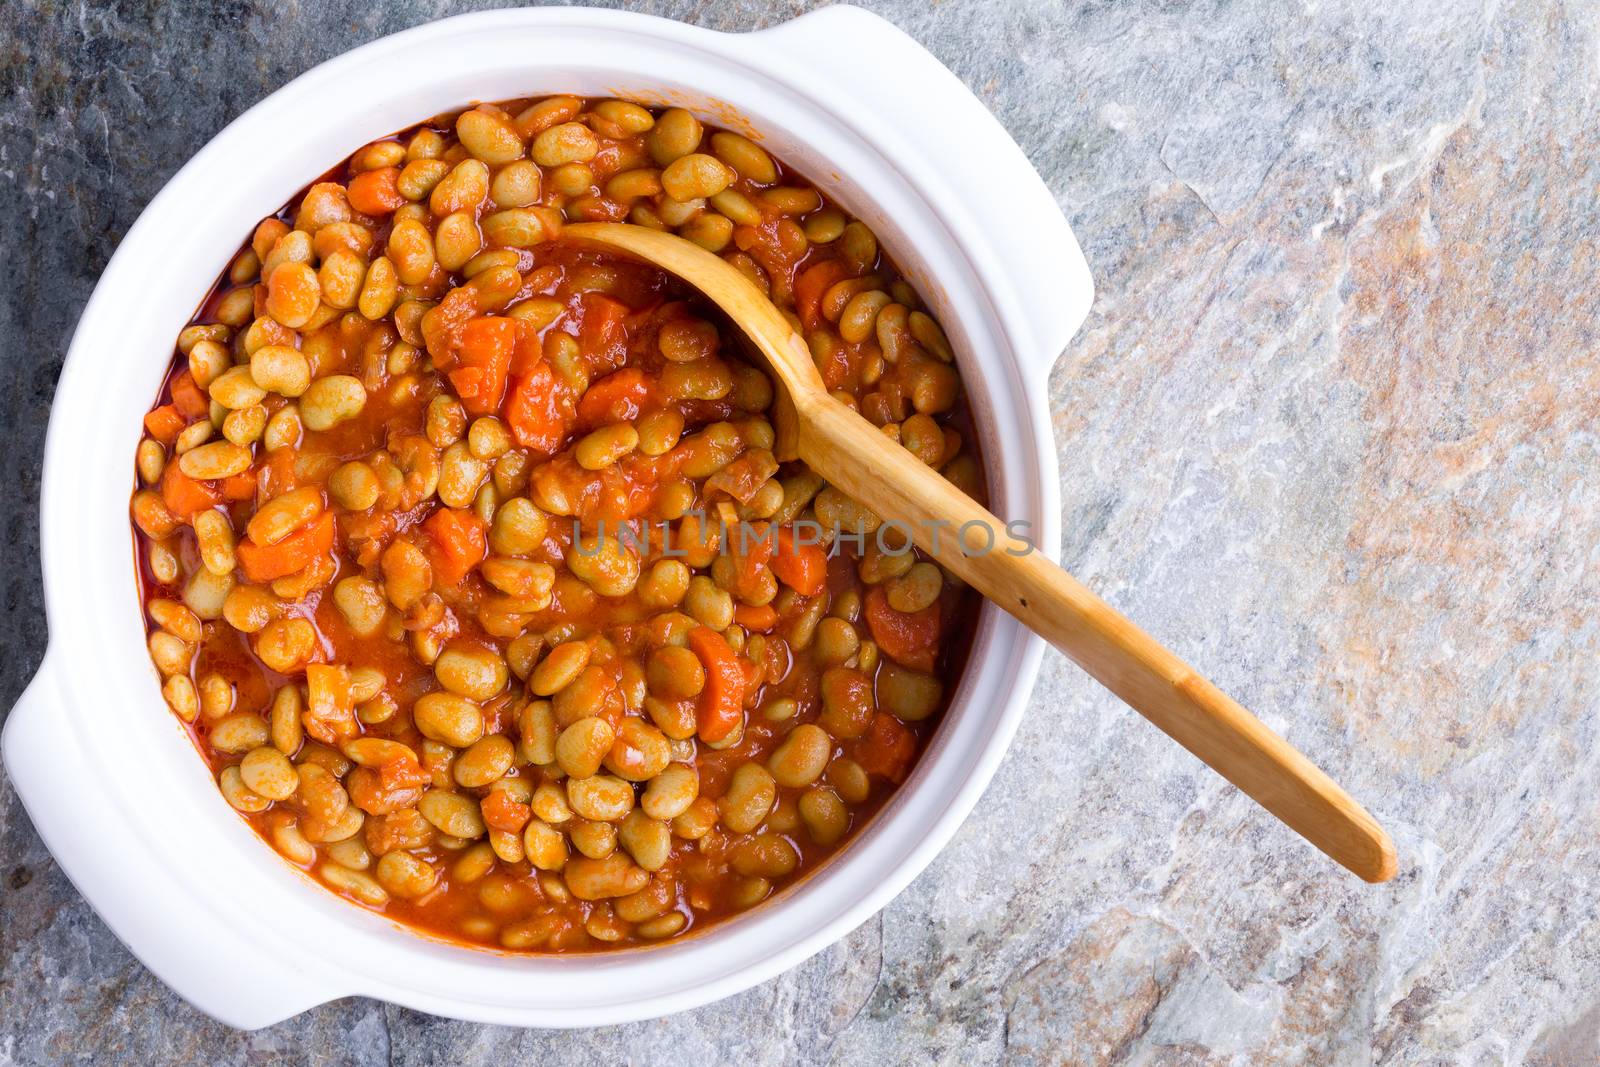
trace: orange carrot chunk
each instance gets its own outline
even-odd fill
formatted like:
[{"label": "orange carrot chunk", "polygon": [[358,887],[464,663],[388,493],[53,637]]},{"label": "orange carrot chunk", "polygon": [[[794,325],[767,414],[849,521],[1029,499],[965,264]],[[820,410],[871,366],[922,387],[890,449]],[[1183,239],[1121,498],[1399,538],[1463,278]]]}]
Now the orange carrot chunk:
[{"label": "orange carrot chunk", "polygon": [[649,386],[644,374],[637,368],[629,367],[611,374],[591,384],[578,404],[577,414],[581,423],[588,426],[597,426],[618,422],[631,421],[637,417],[649,395]]},{"label": "orange carrot chunk", "polygon": [[526,376],[543,358],[541,331],[531,323],[519,319],[515,321],[517,329],[516,339],[509,373],[511,377],[520,378]]},{"label": "orange carrot chunk", "polygon": [[698,733],[702,740],[714,743],[725,739],[741,723],[747,677],[738,656],[719,633],[702,625],[689,631],[686,644],[700,659],[706,671],[706,683],[698,699],[697,712]]},{"label": "orange carrot chunk", "polygon": [[248,470],[221,480],[220,485],[223,498],[228,501],[240,501],[252,499],[255,495],[257,482],[255,473]]},{"label": "orange carrot chunk", "polygon": [[398,189],[397,184],[400,171],[398,167],[385,167],[357,174],[348,182],[347,197],[352,207],[360,213],[371,216],[389,215],[407,202]]},{"label": "orange carrot chunk", "polygon": [[165,445],[171,445],[187,424],[187,420],[174,403],[155,408],[144,417],[144,425],[147,432],[156,440]]},{"label": "orange carrot chunk", "polygon": [[253,582],[266,582],[298,572],[332,550],[335,536],[334,516],[325,511],[312,524],[269,546],[262,546],[247,538],[240,541],[237,548],[238,560],[248,579]]},{"label": "orange carrot chunk", "polygon": [[220,503],[222,495],[213,483],[196,480],[182,473],[175,461],[165,467],[161,482],[161,493],[168,510],[180,518],[187,519]]},{"label": "orange carrot chunk", "polygon": [[515,833],[521,832],[531,818],[531,806],[516,801],[506,790],[495,790],[486,794],[481,803],[481,809],[484,820],[487,825],[502,832]]},{"label": "orange carrot chunk", "polygon": [[210,401],[200,389],[186,369],[173,379],[171,389],[173,403],[180,412],[190,420],[208,416],[210,412]]},{"label": "orange carrot chunk", "polygon": [[784,526],[777,531],[776,545],[770,562],[774,575],[797,592],[807,596],[817,595],[825,585],[827,577],[827,555],[819,544],[801,544],[792,527]]},{"label": "orange carrot chunk", "polygon": [[737,623],[748,630],[765,633],[769,632],[776,627],[779,617],[777,612],[770,604],[757,606],[740,603],[735,607],[734,618]]}]

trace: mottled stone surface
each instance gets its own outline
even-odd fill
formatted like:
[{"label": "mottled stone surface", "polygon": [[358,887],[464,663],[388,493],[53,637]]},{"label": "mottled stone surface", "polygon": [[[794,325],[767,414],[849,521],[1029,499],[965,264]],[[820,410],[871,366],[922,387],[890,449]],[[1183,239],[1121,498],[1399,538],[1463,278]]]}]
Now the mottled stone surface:
[{"label": "mottled stone surface", "polygon": [[[1050,377],[1070,566],[1345,780],[1396,833],[1401,875],[1375,890],[1343,876],[1057,657],[1050,660],[1017,743],[974,816],[934,865],[875,921],[790,974],[721,1004],[652,1023],[559,1035],[462,1025],[367,1001],[328,1005],[262,1033],[233,1034],[181,1004],[120,947],[55,868],[0,779],[0,1063],[1067,1063],[1594,1063],[1600,1056],[1600,776],[1596,724],[1600,389],[1590,277],[1600,233],[1596,19],[1584,6],[1532,0],[1283,3],[904,0],[873,5],[925,43],[978,92],[1034,159],[1076,227],[1099,286],[1092,317]],[[232,116],[295,74],[353,44],[469,6],[439,2],[98,4],[13,0],[0,8],[0,172],[9,194],[0,217],[0,474],[15,506],[5,509],[0,708],[16,698],[42,651],[35,498],[47,408],[71,326],[115,243],[169,174]],[[801,11],[805,3],[663,1],[638,7],[730,30],[767,25]]]}]

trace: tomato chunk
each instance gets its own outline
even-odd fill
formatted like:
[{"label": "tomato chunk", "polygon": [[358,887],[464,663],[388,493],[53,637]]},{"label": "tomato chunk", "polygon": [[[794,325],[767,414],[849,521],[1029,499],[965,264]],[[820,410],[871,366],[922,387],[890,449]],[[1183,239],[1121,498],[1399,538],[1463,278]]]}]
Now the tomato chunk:
[{"label": "tomato chunk", "polygon": [[820,307],[821,300],[826,291],[847,275],[848,269],[845,263],[838,259],[829,259],[805,269],[797,278],[794,288],[795,305],[803,326],[808,330],[816,329],[821,322]]},{"label": "tomato chunk", "polygon": [[916,753],[916,739],[914,734],[892,715],[884,712],[876,712],[865,734],[853,743],[852,750],[856,762],[870,774],[878,775],[898,784],[903,781]]},{"label": "tomato chunk", "polygon": [[259,469],[258,484],[262,500],[268,500],[298,487],[296,471],[297,449],[286,446],[269,451]]},{"label": "tomato chunk", "polygon": [[599,293],[589,292],[580,297],[581,317],[578,338],[580,350],[598,367],[619,367],[625,362],[627,353],[627,340],[624,321],[630,310],[625,304]]},{"label": "tomato chunk", "polygon": [[570,392],[548,363],[539,363],[526,375],[512,381],[504,412],[508,428],[519,446],[550,455],[561,449],[572,426],[574,411]]},{"label": "tomato chunk", "polygon": [[941,608],[938,601],[918,612],[906,613],[898,611],[889,605],[885,589],[881,585],[870,588],[865,600],[865,616],[874,640],[883,652],[901,664],[926,673],[933,671],[942,627]]},{"label": "tomato chunk", "polygon": [[445,584],[452,586],[457,585],[487,556],[487,542],[485,524],[474,512],[466,509],[439,508],[421,526],[431,539],[434,549],[431,555],[435,576]]},{"label": "tomato chunk", "polygon": [[379,779],[383,788],[391,790],[416,788],[429,784],[431,780],[431,775],[414,756],[403,756],[385,761],[379,768]]},{"label": "tomato chunk", "polygon": [[498,410],[505,394],[508,376],[518,336],[517,322],[505,317],[487,316],[470,320],[461,331],[459,349],[459,366],[447,375],[467,411],[474,415],[492,414]]},{"label": "tomato chunk", "polygon": [[419,323],[425,346],[438,370],[446,374],[459,365],[458,351],[465,327],[480,314],[476,289],[463,286],[449,291],[440,303],[423,314]]},{"label": "tomato chunk", "polygon": [[736,564],[733,591],[737,596],[743,597],[751,595],[761,588],[760,579],[761,569],[767,565],[773,553],[775,539],[770,528],[758,532],[743,524],[728,526],[726,533],[728,549]]},{"label": "tomato chunk", "polygon": [[481,810],[485,823],[495,829],[509,833],[520,833],[531,818],[531,809],[529,805],[518,802],[506,790],[492,790],[481,801]]}]

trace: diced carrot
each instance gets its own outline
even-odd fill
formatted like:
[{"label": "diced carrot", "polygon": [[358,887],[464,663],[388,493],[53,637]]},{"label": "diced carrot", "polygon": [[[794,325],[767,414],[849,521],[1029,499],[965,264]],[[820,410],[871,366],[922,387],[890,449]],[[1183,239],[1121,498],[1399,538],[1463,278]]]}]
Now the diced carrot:
[{"label": "diced carrot", "polygon": [[255,582],[266,582],[298,572],[332,550],[335,536],[335,525],[332,513],[324,512],[318,519],[308,526],[269,546],[261,546],[247,538],[240,541],[237,547],[238,560],[248,580]]},{"label": "diced carrot", "polygon": [[502,316],[486,315],[469,321],[462,329],[459,347],[461,360],[465,365],[481,366],[505,360],[508,368],[510,354],[516,343],[518,330],[516,320]]},{"label": "diced carrot", "polygon": [[884,653],[905,666],[925,672],[933,671],[942,624],[940,603],[936,601],[926,609],[912,613],[900,612],[889,605],[883,585],[871,587],[865,599],[865,615],[873,639]]},{"label": "diced carrot", "polygon": [[488,375],[484,368],[460,366],[448,372],[447,376],[453,389],[466,408],[474,414],[484,414],[476,409],[480,390],[486,393],[489,388],[487,381]]},{"label": "diced carrot", "polygon": [[512,319],[496,316],[485,316],[468,321],[461,331],[458,350],[459,366],[447,375],[467,411],[474,415],[492,414],[498,410],[504,397],[507,379],[518,335],[517,323]]},{"label": "diced carrot", "polygon": [[187,420],[174,404],[167,404],[150,411],[144,418],[145,429],[153,438],[164,445],[171,445],[187,424]]},{"label": "diced carrot", "polygon": [[222,480],[220,484],[223,498],[228,501],[240,501],[252,499],[255,495],[257,483],[256,475],[251,471],[245,471]]},{"label": "diced carrot", "polygon": [[850,746],[854,759],[867,773],[879,775],[897,784],[902,782],[916,754],[916,739],[914,734],[892,715],[881,711],[875,713],[867,731]]},{"label": "diced carrot", "polygon": [[400,172],[398,167],[385,167],[364,172],[353,177],[347,185],[347,197],[352,207],[360,213],[371,216],[383,216],[391,213],[406,203],[406,198],[397,189],[397,180]]},{"label": "diced carrot", "polygon": [[531,807],[516,801],[507,790],[492,790],[485,795],[480,806],[485,823],[492,828],[509,833],[520,833],[531,818]]},{"label": "diced carrot", "polygon": [[163,500],[170,512],[183,519],[189,519],[200,512],[211,508],[220,502],[222,494],[213,483],[196,480],[182,473],[176,461],[167,464],[162,476],[161,489]]},{"label": "diced carrot", "polygon": [[587,426],[596,426],[619,422],[631,421],[637,418],[649,395],[649,384],[643,372],[637,368],[629,367],[613,373],[592,383],[584,394],[577,407],[578,421]]},{"label": "diced carrot", "polygon": [[770,604],[757,606],[740,603],[735,608],[733,620],[748,630],[765,633],[774,629],[779,619],[778,613]]},{"label": "diced carrot", "polygon": [[526,375],[512,381],[504,412],[506,423],[518,445],[550,456],[560,450],[570,429],[573,415],[573,402],[568,387],[558,377],[550,365],[540,362]]},{"label": "diced carrot", "polygon": [[181,413],[191,420],[207,416],[210,412],[210,401],[200,389],[189,372],[185,369],[173,381],[171,389],[174,404]]},{"label": "diced carrot", "polygon": [[430,556],[436,578],[446,585],[455,586],[487,556],[487,542],[484,522],[475,513],[467,509],[439,508],[423,522],[422,529],[431,539],[434,549]]},{"label": "diced carrot", "polygon": [[599,293],[589,292],[580,296],[581,317],[578,338],[580,350],[599,367],[621,366],[626,360],[626,333],[623,322],[630,310],[627,305]]},{"label": "diced carrot", "polygon": [[812,596],[820,592],[827,582],[827,555],[820,545],[800,542],[791,526],[783,526],[777,531],[776,544],[771,560],[771,567],[776,577],[803,595]]},{"label": "diced carrot", "polygon": [[717,631],[701,626],[690,630],[687,636],[687,646],[701,660],[706,672],[706,682],[697,702],[697,719],[698,733],[701,740],[714,743],[727,737],[741,722],[747,678],[739,657]]},{"label": "diced carrot", "polygon": [[803,326],[808,330],[816,329],[820,321],[819,313],[822,296],[833,285],[844,278],[848,272],[846,264],[840,259],[829,259],[809,267],[798,276],[794,289],[795,306]]}]

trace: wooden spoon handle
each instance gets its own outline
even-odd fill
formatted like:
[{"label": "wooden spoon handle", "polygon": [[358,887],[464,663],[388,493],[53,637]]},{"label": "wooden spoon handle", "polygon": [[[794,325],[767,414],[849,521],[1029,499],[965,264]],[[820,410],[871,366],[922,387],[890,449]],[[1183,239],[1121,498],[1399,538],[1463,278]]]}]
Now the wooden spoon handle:
[{"label": "wooden spoon handle", "polygon": [[1314,764],[1242,707],[1031,546],[1024,536],[1013,536],[1005,524],[843,404],[825,395],[801,398],[799,454],[818,474],[879,513],[904,517],[917,545],[1006,611],[1059,648],[1098,681],[1330,857],[1369,882],[1384,882],[1396,873],[1395,851],[1387,834],[1361,806]]}]

